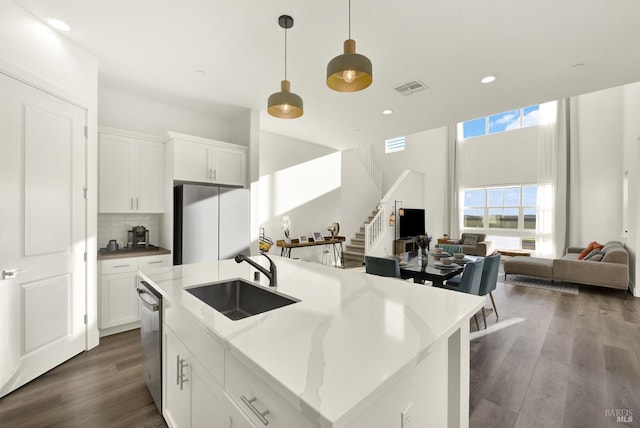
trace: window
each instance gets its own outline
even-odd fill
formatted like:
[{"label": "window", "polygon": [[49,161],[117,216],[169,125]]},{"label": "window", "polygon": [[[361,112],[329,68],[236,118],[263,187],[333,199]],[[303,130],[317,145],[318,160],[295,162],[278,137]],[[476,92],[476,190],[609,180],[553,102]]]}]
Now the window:
[{"label": "window", "polygon": [[400,136],[402,137],[398,137],[390,139],[385,140],[385,153],[391,153],[395,152],[402,151],[405,149],[405,136]]},{"label": "window", "polygon": [[537,185],[521,185],[463,189],[462,228],[467,229],[482,230],[489,234],[503,236],[505,242],[520,242],[521,248],[535,248],[535,236],[537,208]]},{"label": "window", "polygon": [[522,108],[467,121],[462,123],[461,131],[463,139],[475,137],[522,128],[539,125],[539,105],[534,105],[528,107]]}]

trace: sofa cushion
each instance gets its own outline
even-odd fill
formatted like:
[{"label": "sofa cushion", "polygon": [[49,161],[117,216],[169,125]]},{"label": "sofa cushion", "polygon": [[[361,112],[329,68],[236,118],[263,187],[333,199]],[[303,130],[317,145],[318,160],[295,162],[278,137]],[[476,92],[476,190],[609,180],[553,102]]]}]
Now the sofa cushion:
[{"label": "sofa cushion", "polygon": [[605,250],[603,249],[604,256],[602,259],[603,262],[619,263],[629,265],[629,258],[628,253],[624,247],[620,246],[611,246]]},{"label": "sofa cushion", "polygon": [[478,242],[478,236],[474,234],[465,234],[463,242],[463,245],[474,246],[476,246]]},{"label": "sofa cushion", "polygon": [[583,259],[594,249],[599,250],[603,248],[603,246],[596,241],[592,241],[578,256],[578,260],[582,260]]}]

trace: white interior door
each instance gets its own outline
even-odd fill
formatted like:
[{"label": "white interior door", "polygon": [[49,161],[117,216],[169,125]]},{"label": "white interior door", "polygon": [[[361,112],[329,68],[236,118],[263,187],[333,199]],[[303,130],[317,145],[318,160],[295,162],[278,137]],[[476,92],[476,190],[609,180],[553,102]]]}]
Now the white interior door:
[{"label": "white interior door", "polygon": [[0,398],[8,393],[84,350],[86,345],[85,307],[85,262],[86,238],[85,233],[86,211],[84,195],[85,178],[85,110],[0,73],[0,151],[3,163],[0,173],[0,273],[7,277],[16,272],[16,277],[0,281]]}]

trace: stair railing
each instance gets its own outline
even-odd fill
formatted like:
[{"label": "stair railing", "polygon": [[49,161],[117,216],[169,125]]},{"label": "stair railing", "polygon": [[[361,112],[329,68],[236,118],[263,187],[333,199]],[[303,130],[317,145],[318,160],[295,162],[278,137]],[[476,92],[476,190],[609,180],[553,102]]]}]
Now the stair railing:
[{"label": "stair railing", "polygon": [[381,203],[378,207],[378,211],[377,213],[370,222],[365,224],[365,255],[369,254],[371,249],[377,242],[384,232],[385,223],[384,220],[386,218],[385,213],[384,204]]}]

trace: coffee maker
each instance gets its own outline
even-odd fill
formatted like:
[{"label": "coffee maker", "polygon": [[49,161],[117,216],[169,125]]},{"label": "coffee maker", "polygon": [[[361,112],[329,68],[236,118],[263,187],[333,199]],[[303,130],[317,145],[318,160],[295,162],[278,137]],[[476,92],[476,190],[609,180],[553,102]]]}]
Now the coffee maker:
[{"label": "coffee maker", "polygon": [[136,226],[128,231],[128,243],[130,243],[133,248],[149,248],[149,230],[142,226]]}]

